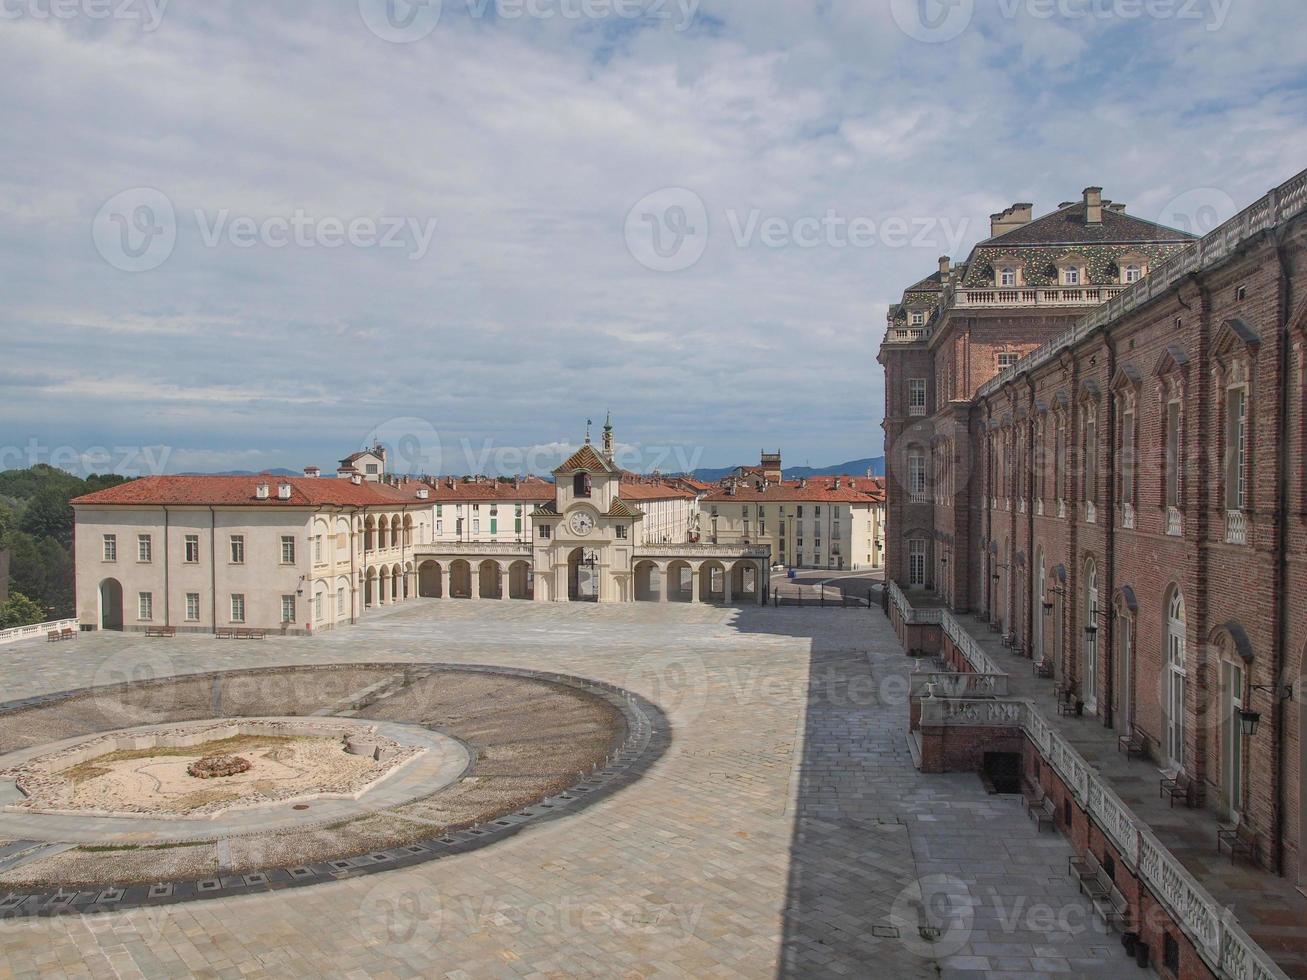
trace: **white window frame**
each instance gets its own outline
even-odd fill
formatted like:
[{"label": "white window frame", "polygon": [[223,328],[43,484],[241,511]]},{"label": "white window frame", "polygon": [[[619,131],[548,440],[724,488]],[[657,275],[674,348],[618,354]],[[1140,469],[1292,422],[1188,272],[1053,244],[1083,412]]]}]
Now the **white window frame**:
[{"label": "white window frame", "polygon": [[280,538],[280,563],[283,565],[294,565],[296,557],[296,550],[295,546],[296,542],[295,536],[291,535],[282,535]]},{"label": "white window frame", "polygon": [[1004,267],[1000,270],[998,283],[999,287],[1012,288],[1017,285],[1016,270],[1011,267]]},{"label": "white window frame", "polygon": [[243,565],[245,562],[245,542],[244,535],[231,535],[229,545],[229,555],[230,563],[234,565]]},{"label": "white window frame", "polygon": [[908,541],[908,575],[910,587],[924,587],[926,583],[926,567],[927,549],[925,539],[913,538]]},{"label": "white window frame", "polygon": [[153,620],[153,592],[143,591],[138,593],[138,620],[148,622]]},{"label": "white window frame", "polygon": [[928,383],[926,378],[910,378],[908,382],[908,410],[910,416],[925,416],[927,409],[927,401]]},{"label": "white window frame", "polygon": [[149,534],[138,534],[138,563],[152,563],[152,536]]},{"label": "white window frame", "polygon": [[190,622],[197,622],[200,618],[200,593],[193,593],[186,593],[186,620]]},{"label": "white window frame", "polygon": [[184,548],[183,559],[185,564],[198,564],[200,560],[200,555],[199,534],[189,534],[184,537]]},{"label": "white window frame", "polygon": [[[293,594],[281,595],[281,623],[293,623],[297,622],[298,609],[297,608],[297,597]],[[290,616],[286,615],[289,610]]]},{"label": "white window frame", "polygon": [[105,562],[117,562],[116,534],[110,533],[102,534],[102,560]]},{"label": "white window frame", "polygon": [[247,613],[244,593],[230,594],[230,616],[231,622],[241,624],[245,623]]}]

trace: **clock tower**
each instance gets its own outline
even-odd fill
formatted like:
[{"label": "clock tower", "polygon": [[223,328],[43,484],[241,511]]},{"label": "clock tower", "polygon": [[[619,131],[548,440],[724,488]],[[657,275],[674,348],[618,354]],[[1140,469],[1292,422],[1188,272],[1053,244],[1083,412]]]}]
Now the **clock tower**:
[{"label": "clock tower", "polygon": [[612,460],[612,428],[610,419],[604,427],[603,452],[594,448],[587,433],[585,444],[555,471],[555,500],[533,512],[536,597],[537,601],[572,601],[623,602],[631,600],[633,549],[638,537],[634,526],[644,515],[621,499],[621,473]]}]

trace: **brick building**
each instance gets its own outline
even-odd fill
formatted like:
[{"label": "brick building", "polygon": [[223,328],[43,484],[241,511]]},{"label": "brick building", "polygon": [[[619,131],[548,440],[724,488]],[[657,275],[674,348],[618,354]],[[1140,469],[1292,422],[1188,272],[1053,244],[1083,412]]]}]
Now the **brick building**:
[{"label": "brick building", "polygon": [[1304,172],[1201,240],[1133,218],[1094,188],[1040,219],[1023,203],[993,217],[993,234],[956,268],[947,259],[892,307],[879,358],[887,373],[885,425],[888,473],[887,577],[913,600],[980,614],[1025,656],[1049,666],[1063,690],[1104,726],[1141,736],[1158,767],[1189,776],[1193,803],[1250,830],[1259,864],[1301,884],[1304,786],[1300,778],[1304,693],[1298,686],[1307,642],[1307,296],[1307,176]]}]

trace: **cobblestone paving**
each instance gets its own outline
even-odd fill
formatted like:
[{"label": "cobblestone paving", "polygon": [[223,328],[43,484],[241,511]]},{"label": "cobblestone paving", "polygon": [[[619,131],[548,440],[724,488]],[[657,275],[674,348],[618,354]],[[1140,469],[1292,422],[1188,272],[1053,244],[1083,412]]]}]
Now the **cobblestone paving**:
[{"label": "cobblestone paving", "polygon": [[547,821],[491,847],[414,868],[275,894],[228,898],[132,913],[0,923],[0,976],[224,977],[803,977],[1032,976],[1121,972],[1126,963],[1118,941],[1099,932],[1065,872],[1069,847],[1056,834],[1039,835],[1011,799],[987,796],[975,775],[921,776],[912,766],[906,741],[905,660],[879,611],[661,606],[584,607],[505,603],[435,602],[398,607],[357,627],[314,638],[250,642],[87,635],[56,648],[30,642],[1,649],[4,700],[133,677],[276,664],[412,660],[502,664],[573,673],[626,686],[660,704],[672,723],[672,746],[639,782],[573,816]]}]

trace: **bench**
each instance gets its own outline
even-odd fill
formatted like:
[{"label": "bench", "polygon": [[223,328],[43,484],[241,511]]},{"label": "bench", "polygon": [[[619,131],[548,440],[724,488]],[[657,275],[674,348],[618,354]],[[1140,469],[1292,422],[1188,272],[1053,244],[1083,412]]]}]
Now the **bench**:
[{"label": "bench", "polygon": [[1045,659],[1032,662],[1032,672],[1035,677],[1046,679],[1054,677],[1054,667],[1051,660]]},{"label": "bench", "polygon": [[1038,831],[1042,831],[1046,824],[1051,830],[1055,825],[1056,810],[1051,800],[1041,792],[1040,797],[1029,804],[1027,808],[1027,813],[1036,823]]},{"label": "bench", "polygon": [[71,638],[64,635],[66,631],[56,630],[51,630],[47,632],[47,642],[57,642]]},{"label": "bench", "polygon": [[263,629],[237,629],[235,632],[235,639],[261,640],[266,639],[267,631]]},{"label": "bench", "polygon": [[229,639],[235,637],[235,629],[219,627],[214,629],[214,636],[218,639]]},{"label": "bench", "polygon": [[1242,855],[1255,862],[1256,858],[1257,842],[1256,835],[1248,824],[1242,823],[1233,828],[1218,829],[1217,836],[1217,852],[1219,856],[1223,846],[1229,848],[1231,864],[1235,862],[1236,856]]},{"label": "bench", "polygon": [[1186,808],[1190,806],[1190,801],[1192,786],[1192,782],[1187,773],[1181,771],[1172,776],[1163,776],[1160,782],[1159,796],[1163,798],[1169,797],[1170,806],[1173,807],[1176,800],[1179,799],[1183,801]]},{"label": "bench", "polygon": [[1016,641],[1016,635],[1014,632],[1010,632],[1001,636],[1001,645],[1005,648],[1013,648]]},{"label": "bench", "polygon": [[1128,924],[1130,916],[1128,903],[1123,894],[1116,886],[1112,878],[1093,853],[1087,850],[1082,857],[1072,856],[1068,861],[1069,872],[1077,878],[1080,891],[1089,898],[1096,913],[1106,924],[1124,927]]},{"label": "bench", "polygon": [[1075,710],[1076,698],[1074,689],[1069,686],[1064,686],[1057,689],[1056,694],[1058,699],[1057,704],[1057,709],[1059,716],[1066,716],[1075,714]]},{"label": "bench", "polygon": [[1135,726],[1131,724],[1129,733],[1118,738],[1118,750],[1126,753],[1128,758],[1139,758],[1146,757],[1148,752],[1148,740],[1146,735]]},{"label": "bench", "polygon": [[260,640],[265,639],[267,634],[267,630],[241,627],[219,627],[214,630],[215,639],[256,639]]},{"label": "bench", "polygon": [[168,637],[175,637],[176,633],[176,627],[170,626],[153,626],[145,628],[145,637],[157,637],[161,638]]}]

